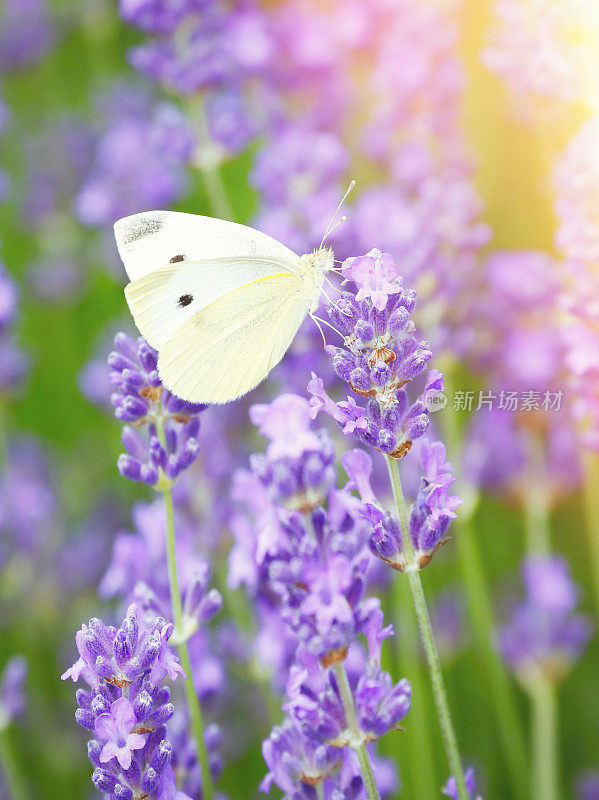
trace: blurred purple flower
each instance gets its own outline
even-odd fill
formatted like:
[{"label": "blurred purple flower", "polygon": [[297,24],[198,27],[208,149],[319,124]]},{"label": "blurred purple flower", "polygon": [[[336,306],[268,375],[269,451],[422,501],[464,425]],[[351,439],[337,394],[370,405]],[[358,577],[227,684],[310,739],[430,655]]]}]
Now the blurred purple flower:
[{"label": "blurred purple flower", "polygon": [[514,609],[508,620],[499,630],[499,643],[503,657],[525,685],[535,681],[540,675],[549,680],[558,681],[565,675],[580,656],[592,634],[593,627],[589,618],[575,612],[579,588],[573,583],[567,562],[560,556],[528,558],[522,565],[522,574],[526,590],[525,598]]},{"label": "blurred purple flower", "polygon": [[[469,798],[472,800],[482,800],[482,797],[476,793],[476,782],[473,768],[470,768],[465,771],[464,776]],[[441,791],[445,795],[453,800],[458,800],[458,790],[456,781],[454,776],[450,776]]]},{"label": "blurred purple flower", "polygon": [[578,800],[599,800],[599,769],[588,770],[579,775],[576,784]]},{"label": "blurred purple flower", "polygon": [[55,40],[55,29],[50,19],[46,0],[5,0],[0,15],[0,73],[25,67],[38,61],[44,56]]},{"label": "blurred purple flower", "polygon": [[163,102],[140,110],[122,108],[99,139],[95,152],[93,165],[85,177],[75,201],[75,211],[79,220],[85,225],[100,227],[111,225],[119,218],[148,208],[168,206],[184,192],[187,186],[185,167],[192,155],[194,146],[192,133],[183,115],[174,105]]},{"label": "blurred purple flower", "polygon": [[22,714],[25,709],[26,703],[24,687],[28,672],[28,666],[26,660],[21,656],[12,656],[6,663],[0,675],[0,732],[16,717]]}]

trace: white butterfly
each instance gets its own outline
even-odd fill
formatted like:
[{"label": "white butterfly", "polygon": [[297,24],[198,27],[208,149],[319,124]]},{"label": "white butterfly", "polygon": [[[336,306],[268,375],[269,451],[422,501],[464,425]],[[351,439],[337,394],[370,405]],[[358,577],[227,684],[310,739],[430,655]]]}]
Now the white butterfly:
[{"label": "white butterfly", "polygon": [[245,394],[262,381],[285,354],[306,315],[315,311],[326,272],[335,268],[332,249],[321,247],[310,254],[298,255],[268,235],[246,226],[214,218],[170,211],[151,211],[123,218],[115,224],[116,242],[130,281],[124,292],[139,331],[159,353],[158,367],[162,382],[175,394],[190,402],[225,403]]}]

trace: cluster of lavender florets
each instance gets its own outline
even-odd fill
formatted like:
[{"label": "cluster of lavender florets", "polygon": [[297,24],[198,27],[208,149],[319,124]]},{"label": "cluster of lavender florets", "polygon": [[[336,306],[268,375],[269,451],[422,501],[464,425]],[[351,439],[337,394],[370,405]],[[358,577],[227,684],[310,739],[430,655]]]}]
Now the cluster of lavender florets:
[{"label": "cluster of lavender florets", "polygon": [[327,346],[327,350],[333,358],[333,367],[339,378],[348,384],[352,392],[368,400],[362,406],[350,395],[346,401],[334,402],[325,391],[323,380],[314,374],[308,386],[314,417],[321,410],[335,419],[345,433],[352,434],[364,443],[398,459],[409,453],[414,441],[425,433],[429,425],[429,404],[443,389],[443,376],[436,369],[428,372],[424,390],[415,401],[410,402],[405,387],[422,373],[433,354],[428,343],[417,339],[410,316],[416,305],[415,291],[404,289],[397,266],[390,255],[374,249],[364,256],[346,259],[342,268],[345,279],[353,281],[357,288],[355,293],[343,292],[337,302],[326,307],[329,317],[344,338],[344,347]]},{"label": "cluster of lavender florets", "polygon": [[[367,544],[369,527],[366,504],[351,492],[352,482],[340,490],[336,485],[333,444],[325,430],[312,430],[308,400],[285,393],[268,405],[253,406],[249,414],[270,441],[264,453],[250,458],[251,471],[238,474],[233,495],[247,510],[232,524],[236,539],[229,563],[229,581],[234,586],[244,583],[253,593],[263,624],[271,625],[273,610],[287,628],[276,684],[285,686],[284,723],[275,727],[262,748],[269,772],[262,786],[267,789],[274,781],[289,798],[314,799],[316,785],[322,783],[325,796],[363,796],[358,761],[352,750],[372,742],[397,727],[410,708],[411,687],[405,679],[395,684],[381,666],[381,644],[393,631],[384,625],[379,599],[366,596],[371,558]],[[340,693],[338,669],[347,666],[358,728],[349,723]],[[359,642],[363,635],[368,645],[367,655]]]},{"label": "cluster of lavender florets", "polygon": [[78,689],[76,695],[78,708],[74,717],[81,726],[95,733],[95,738],[88,743],[88,753],[95,768],[92,779],[97,789],[114,800],[131,800],[142,795],[164,800],[174,788],[174,773],[171,766],[172,748],[166,738],[165,724],[174,715],[174,707],[170,701],[170,689],[162,683],[166,677],[173,681],[180,675],[185,676],[177,658],[167,643],[174,627],[158,617],[146,618],[137,606],[131,605],[120,627],[107,626],[99,619],[91,619],[88,627],[84,624],[76,636],[79,658],[62,676],[63,680],[69,678],[76,682],[82,677],[90,689]]},{"label": "cluster of lavender florets", "polygon": [[[117,419],[125,423],[122,432],[122,440],[127,452],[119,457],[118,468],[122,475],[134,481],[140,481],[159,488],[166,483],[172,482],[195,461],[199,453],[198,435],[200,422],[198,416],[206,406],[184,402],[162,386],[157,368],[157,352],[139,336],[136,341],[122,332],[115,336],[115,350],[109,356],[110,380],[115,390],[111,397]],[[144,429],[145,435],[140,432],[140,428]]]}]

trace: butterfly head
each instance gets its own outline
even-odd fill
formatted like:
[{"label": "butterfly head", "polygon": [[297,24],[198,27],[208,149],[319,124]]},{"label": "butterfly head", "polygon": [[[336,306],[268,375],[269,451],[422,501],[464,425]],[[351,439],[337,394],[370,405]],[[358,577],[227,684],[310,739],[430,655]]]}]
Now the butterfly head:
[{"label": "butterfly head", "polygon": [[302,272],[303,275],[311,274],[317,276],[324,276],[325,273],[333,269],[335,265],[334,260],[334,254],[332,248],[326,247],[321,247],[308,254],[301,256]]}]

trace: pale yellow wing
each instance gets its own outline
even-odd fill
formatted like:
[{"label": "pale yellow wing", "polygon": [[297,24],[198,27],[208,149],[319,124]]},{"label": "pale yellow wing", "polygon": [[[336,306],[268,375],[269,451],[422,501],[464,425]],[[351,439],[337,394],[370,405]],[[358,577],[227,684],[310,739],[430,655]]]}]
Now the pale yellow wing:
[{"label": "pale yellow wing", "polygon": [[125,290],[125,296],[138,329],[151,346],[159,350],[168,339],[175,334],[179,327],[192,318],[203,308],[219,297],[237,288],[260,278],[284,273],[297,274],[299,259],[296,264],[265,258],[239,257],[224,257],[192,261],[184,260],[167,264],[129,283]]},{"label": "pale yellow wing", "polygon": [[297,277],[283,273],[262,278],[238,287],[210,303],[182,325],[167,341],[160,351],[158,369],[164,384],[176,395],[191,402],[214,403],[226,403],[248,392],[264,379],[286,352],[308,310],[306,303],[297,300],[301,283]]}]

